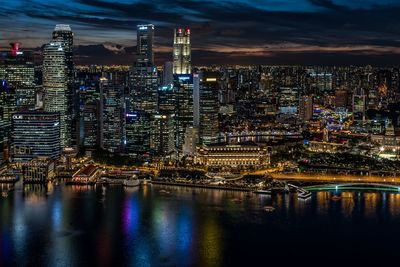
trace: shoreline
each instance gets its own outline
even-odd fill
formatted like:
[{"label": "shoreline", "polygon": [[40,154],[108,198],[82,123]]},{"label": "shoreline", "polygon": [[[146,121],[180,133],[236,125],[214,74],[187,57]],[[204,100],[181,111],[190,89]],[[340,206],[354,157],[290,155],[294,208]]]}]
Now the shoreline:
[{"label": "shoreline", "polygon": [[209,189],[229,190],[234,191],[251,192],[258,191],[256,190],[247,188],[233,187],[225,187],[213,185],[203,185],[187,183],[170,182],[162,181],[153,181],[155,180],[151,181],[151,184],[163,185],[174,186],[191,187]]}]

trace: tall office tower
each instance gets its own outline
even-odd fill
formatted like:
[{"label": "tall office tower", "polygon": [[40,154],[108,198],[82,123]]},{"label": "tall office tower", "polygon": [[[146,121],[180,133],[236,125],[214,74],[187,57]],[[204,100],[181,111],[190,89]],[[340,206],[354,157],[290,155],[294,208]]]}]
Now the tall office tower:
[{"label": "tall office tower", "polygon": [[141,63],[142,64],[150,66],[154,64],[153,42],[154,36],[154,25],[150,24],[146,24],[148,25],[137,25],[137,57],[136,61]]},{"label": "tall office tower", "polygon": [[159,114],[155,114],[151,120],[151,130],[150,147],[151,151],[160,156],[167,156],[170,152],[174,151],[174,132],[173,115]]},{"label": "tall office tower", "polygon": [[156,67],[148,67],[135,65],[133,68],[132,77],[132,83],[131,87],[132,89],[130,97],[131,97],[131,110],[138,110],[147,112],[150,114],[156,114],[158,107],[158,75]]},{"label": "tall office tower", "polygon": [[306,96],[308,95],[304,95],[300,97],[299,104],[299,119],[304,122],[307,122],[311,120],[313,115],[313,97],[312,95]]},{"label": "tall office tower", "polygon": [[123,115],[124,111],[123,100],[123,86],[109,83],[107,79],[101,77],[100,84],[100,112],[102,115],[100,121],[100,143],[102,148],[111,152],[122,152],[122,142],[124,134],[124,122]]},{"label": "tall office tower", "polygon": [[175,109],[176,101],[175,99],[176,95],[174,91],[174,86],[175,85],[171,84],[169,85],[163,86],[159,88],[158,95],[158,99],[159,113],[164,114],[173,114],[175,113]]},{"label": "tall office tower", "polygon": [[218,73],[214,72],[204,72],[201,79],[200,88],[200,120],[199,135],[201,143],[208,144],[216,142],[218,136],[219,126],[218,122],[219,102],[218,96],[219,94],[219,77]]},{"label": "tall office tower", "polygon": [[82,114],[83,128],[82,126],[83,136],[83,143],[82,145],[86,148],[90,148],[94,149],[98,143],[98,132],[99,128],[98,125],[99,121],[98,118],[99,114],[99,110],[98,109],[99,105],[98,101],[89,101],[87,102],[86,102],[83,108]]},{"label": "tall office tower", "polygon": [[31,53],[25,52],[19,50],[19,43],[11,43],[11,51],[7,53],[4,59],[0,61],[0,79],[6,80],[9,85],[15,88],[17,110],[31,110],[35,108],[35,73],[33,59]]},{"label": "tall office tower", "polygon": [[196,74],[193,74],[193,117],[193,123],[194,127],[198,129],[200,125],[200,76],[198,73],[194,73]]},{"label": "tall office tower", "polygon": [[142,157],[150,152],[150,116],[147,112],[139,111],[134,112],[130,112],[125,115],[126,122],[125,123],[125,131],[126,135],[124,143],[125,143],[125,152],[130,155],[136,157]]},{"label": "tall office tower", "polygon": [[53,41],[58,42],[62,42],[64,50],[65,56],[66,73],[67,85],[67,92],[66,96],[67,104],[66,118],[68,135],[71,135],[67,138],[70,140],[70,146],[76,146],[78,137],[77,123],[77,119],[79,110],[78,93],[74,89],[74,72],[73,49],[73,42],[74,34],[72,31],[70,26],[65,24],[57,24],[54,29],[53,34],[52,32]]},{"label": "tall office tower", "polygon": [[174,83],[175,105],[175,114],[174,118],[175,122],[175,145],[178,151],[182,151],[182,147],[184,143],[185,133],[187,128],[193,126],[193,74],[184,74],[180,75],[174,75]]},{"label": "tall office tower", "polygon": [[60,120],[59,113],[55,112],[46,112],[32,111],[30,112],[19,112],[14,114],[12,120],[12,155],[14,162],[26,162],[38,157],[46,157],[50,159],[57,159],[61,154],[60,127]]},{"label": "tall office tower", "polygon": [[191,55],[190,32],[189,28],[184,29],[180,28],[174,30],[174,34],[173,55],[173,74],[191,74]]},{"label": "tall office tower", "polygon": [[64,42],[51,42],[44,47],[43,69],[43,80],[44,102],[44,110],[48,112],[59,112],[60,116],[60,135],[62,148],[69,147],[71,142],[71,136],[67,130],[71,128],[68,125],[69,121],[68,118],[68,103],[67,98],[68,92],[66,70],[66,64],[64,46]]},{"label": "tall office tower", "polygon": [[168,61],[164,63],[163,72],[163,81],[162,85],[165,86],[167,86],[173,84],[173,62],[169,61]]},{"label": "tall office tower", "polygon": [[[0,80],[0,154],[3,155],[7,149],[9,141],[11,134],[11,124],[12,114],[16,112],[16,105],[15,92],[14,88],[10,87],[5,80]],[[0,156],[0,164],[5,157]]]},{"label": "tall office tower", "polygon": [[100,105],[99,82],[89,81],[79,87],[80,93],[79,92],[80,100],[80,111],[79,116],[80,120],[79,125],[80,132],[79,137],[80,141],[79,142],[80,146],[87,148],[95,148],[99,143],[99,125]]},{"label": "tall office tower", "polygon": [[131,90],[130,97],[131,99],[130,110],[138,110],[147,112],[154,115],[157,111],[158,89],[158,74],[157,69],[154,65],[153,43],[154,31],[154,25],[150,24],[146,25],[137,25],[137,53],[135,62],[131,72]]}]

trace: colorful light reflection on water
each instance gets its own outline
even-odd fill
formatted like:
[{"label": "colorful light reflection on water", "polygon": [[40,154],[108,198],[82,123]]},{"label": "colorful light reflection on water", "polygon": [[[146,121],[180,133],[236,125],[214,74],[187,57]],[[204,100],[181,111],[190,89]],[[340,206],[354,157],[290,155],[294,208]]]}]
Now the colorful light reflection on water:
[{"label": "colorful light reflection on water", "polygon": [[[311,201],[304,202],[291,195],[275,195],[271,197],[260,195],[249,196],[240,192],[158,186],[152,185],[128,191],[119,186],[101,187],[70,187],[60,186],[48,190],[16,191],[0,199],[0,265],[69,266],[221,266],[248,265],[252,262],[261,262],[267,259],[280,259],[290,254],[285,260],[289,262],[311,251],[315,258],[329,256],[331,252],[340,248],[341,253],[336,254],[336,258],[357,257],[362,261],[365,251],[374,251],[367,261],[387,259],[397,254],[396,244],[400,233],[400,194],[387,192],[365,192],[355,191],[347,192],[325,191],[315,193]],[[263,211],[265,205],[272,205],[277,209],[270,213]],[[331,197],[339,194],[339,200]]]}]

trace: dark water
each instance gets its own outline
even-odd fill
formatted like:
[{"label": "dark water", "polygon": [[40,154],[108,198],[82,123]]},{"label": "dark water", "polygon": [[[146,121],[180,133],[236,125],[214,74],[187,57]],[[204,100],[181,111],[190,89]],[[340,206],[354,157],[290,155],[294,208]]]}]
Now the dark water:
[{"label": "dark water", "polygon": [[[117,186],[105,188],[69,187],[42,188],[34,187],[21,190],[0,198],[0,266],[272,266],[278,263],[282,266],[305,266],[342,265],[349,262],[366,263],[380,263],[376,266],[398,260],[398,253],[400,249],[400,194],[363,192],[341,192],[342,200],[336,201],[331,200],[332,192],[318,192],[309,202],[300,201],[292,195],[260,196],[247,197],[246,193],[226,191],[156,186],[152,185],[127,191]],[[269,213],[261,209],[265,205],[273,205],[277,210]],[[161,193],[161,189],[169,190],[171,194]]]}]

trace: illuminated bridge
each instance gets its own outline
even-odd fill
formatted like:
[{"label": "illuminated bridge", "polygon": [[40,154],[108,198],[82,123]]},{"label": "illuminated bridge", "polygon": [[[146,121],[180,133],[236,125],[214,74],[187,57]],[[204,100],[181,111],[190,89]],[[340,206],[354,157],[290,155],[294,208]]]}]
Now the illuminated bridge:
[{"label": "illuminated bridge", "polygon": [[400,186],[387,184],[369,183],[345,183],[343,184],[324,184],[320,185],[310,186],[303,187],[304,189],[309,191],[336,190],[364,190],[381,191],[385,191],[400,192]]}]

